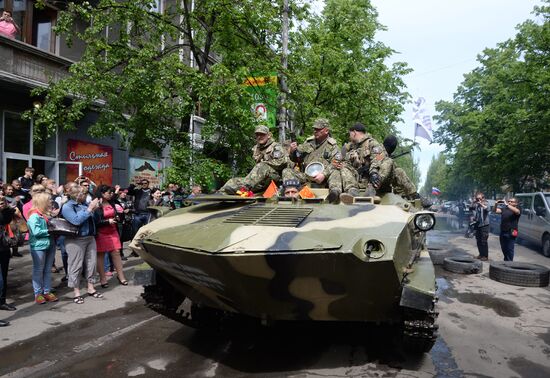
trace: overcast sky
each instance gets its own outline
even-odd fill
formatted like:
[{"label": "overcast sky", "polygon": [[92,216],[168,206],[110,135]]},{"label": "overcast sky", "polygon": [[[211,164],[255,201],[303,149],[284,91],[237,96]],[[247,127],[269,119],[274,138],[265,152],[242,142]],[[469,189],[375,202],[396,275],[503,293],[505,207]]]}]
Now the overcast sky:
[{"label": "overcast sky", "polygon": [[[404,77],[409,93],[415,98],[419,96],[425,97],[433,116],[435,112],[433,105],[438,100],[451,100],[454,92],[463,79],[463,75],[478,66],[476,57],[485,47],[495,47],[497,43],[505,41],[516,34],[515,26],[529,18],[535,17],[531,13],[534,7],[541,1],[524,0],[371,0],[379,13],[379,21],[389,29],[378,34],[377,38],[398,52],[394,60],[407,62],[414,72]],[[419,138],[421,151],[415,150],[414,158],[419,160],[423,182],[432,156],[443,150],[442,146],[431,144]],[[413,138],[414,128],[412,122],[412,106],[408,105],[402,118],[406,121],[398,127],[404,137]]]}]

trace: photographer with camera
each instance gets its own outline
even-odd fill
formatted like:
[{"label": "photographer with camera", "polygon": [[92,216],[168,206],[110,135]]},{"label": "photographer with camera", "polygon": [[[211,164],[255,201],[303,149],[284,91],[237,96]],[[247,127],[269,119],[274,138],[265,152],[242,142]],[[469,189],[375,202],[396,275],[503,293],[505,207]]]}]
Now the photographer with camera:
[{"label": "photographer with camera", "polygon": [[475,202],[470,206],[474,213],[475,231],[475,235],[479,254],[476,258],[482,261],[488,261],[488,248],[489,226],[489,207],[484,195],[482,192],[477,192],[475,198]]},{"label": "photographer with camera", "polygon": [[518,201],[516,197],[512,197],[507,201],[506,199],[497,201],[495,205],[495,211],[497,214],[501,214],[501,219],[500,234],[499,238],[501,247],[504,257],[504,261],[513,261],[515,241],[518,235],[518,222],[521,215],[521,210],[518,205]]},{"label": "photographer with camera", "polygon": [[0,34],[10,38],[14,38],[15,40],[16,35],[20,32],[20,28],[17,24],[12,17],[12,12],[8,10],[3,10],[2,14],[0,17]]}]

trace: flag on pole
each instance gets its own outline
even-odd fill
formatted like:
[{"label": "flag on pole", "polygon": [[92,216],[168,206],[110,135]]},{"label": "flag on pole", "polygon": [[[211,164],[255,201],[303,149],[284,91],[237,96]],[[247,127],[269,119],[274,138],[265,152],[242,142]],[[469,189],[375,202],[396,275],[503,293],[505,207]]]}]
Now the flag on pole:
[{"label": "flag on pole", "polygon": [[426,108],[426,101],[424,97],[419,97],[414,101],[413,112],[413,121],[415,125],[415,130],[414,137],[420,137],[432,142],[432,119],[428,112]]},{"label": "flag on pole", "polygon": [[432,187],[432,195],[440,195],[441,193],[441,191],[436,187]]}]

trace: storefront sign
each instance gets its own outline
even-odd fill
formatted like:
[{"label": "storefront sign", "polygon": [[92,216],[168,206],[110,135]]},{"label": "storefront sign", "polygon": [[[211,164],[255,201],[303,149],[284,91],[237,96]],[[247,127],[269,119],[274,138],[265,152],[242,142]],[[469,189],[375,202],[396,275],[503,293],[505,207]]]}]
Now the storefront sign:
[{"label": "storefront sign", "polygon": [[129,166],[128,170],[129,174],[129,184],[138,184],[141,180],[145,179],[149,181],[149,187],[153,188],[154,187],[161,188],[162,181],[162,177],[160,173],[162,169],[162,164],[160,160],[133,157],[129,157]]},{"label": "storefront sign", "polygon": [[244,84],[247,88],[247,92],[251,94],[253,98],[251,109],[258,120],[265,124],[272,129],[276,128],[277,101],[278,89],[276,72],[268,75],[251,77],[246,78]]},{"label": "storefront sign", "polygon": [[[98,185],[103,184],[112,185],[113,148],[109,146],[76,140],[69,139],[67,147],[67,161],[82,162],[83,168],[83,175],[89,178]],[[67,166],[67,181],[73,181],[78,175],[78,168],[75,166]]]}]

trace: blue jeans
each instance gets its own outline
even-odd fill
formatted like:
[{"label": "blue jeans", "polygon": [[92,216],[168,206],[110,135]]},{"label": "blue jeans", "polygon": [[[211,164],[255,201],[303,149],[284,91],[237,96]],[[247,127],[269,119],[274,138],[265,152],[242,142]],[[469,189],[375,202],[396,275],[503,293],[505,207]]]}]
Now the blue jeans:
[{"label": "blue jeans", "polygon": [[46,294],[50,292],[51,288],[51,268],[55,258],[55,245],[53,245],[47,250],[35,250],[31,248],[31,254],[33,262],[32,280],[33,288],[35,296],[41,294]]},{"label": "blue jeans", "polygon": [[139,229],[139,228],[148,223],[150,218],[150,214],[141,212],[139,213],[135,213],[132,222],[133,222],[134,232],[136,234]]},{"label": "blue jeans", "polygon": [[500,241],[501,249],[503,253],[504,257],[504,261],[513,261],[514,255],[515,238],[512,236],[510,231],[507,232],[501,231],[499,239]]}]

